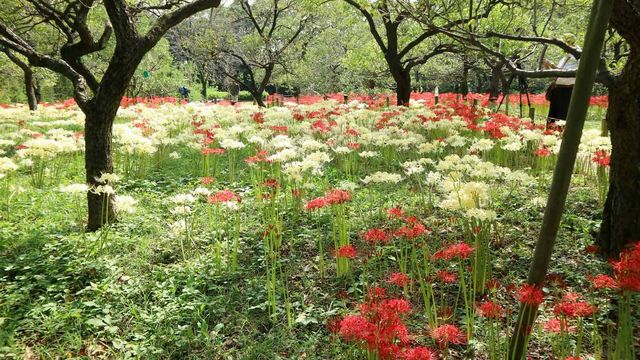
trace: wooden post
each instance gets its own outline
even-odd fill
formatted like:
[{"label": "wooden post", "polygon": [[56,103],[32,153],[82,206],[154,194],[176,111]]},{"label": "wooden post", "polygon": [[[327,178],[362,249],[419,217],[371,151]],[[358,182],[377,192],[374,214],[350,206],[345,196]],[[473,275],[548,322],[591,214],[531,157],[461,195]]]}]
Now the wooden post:
[{"label": "wooden post", "polygon": [[348,102],[348,95],[346,94],[343,95],[344,100],[344,104],[347,104]]},{"label": "wooden post", "polygon": [[386,99],[386,108],[388,109],[390,106],[390,98],[387,94]]},{"label": "wooden post", "polygon": [[529,117],[534,123],[535,121],[535,108],[533,107],[529,107]]},{"label": "wooden post", "polygon": [[[533,285],[541,287],[545,279],[563,212],[579,146],[593,86],[598,66],[605,33],[613,7],[613,0],[594,0],[584,43],[584,48],[577,72],[575,86],[571,97],[566,124],[555,170],[539,236],[531,265],[527,282]],[[537,313],[538,307],[522,303],[518,318],[519,322],[514,329],[510,345],[509,360],[522,360],[526,354],[527,340]]]},{"label": "wooden post", "polygon": [[473,107],[476,108],[478,107],[478,99],[473,99]]}]

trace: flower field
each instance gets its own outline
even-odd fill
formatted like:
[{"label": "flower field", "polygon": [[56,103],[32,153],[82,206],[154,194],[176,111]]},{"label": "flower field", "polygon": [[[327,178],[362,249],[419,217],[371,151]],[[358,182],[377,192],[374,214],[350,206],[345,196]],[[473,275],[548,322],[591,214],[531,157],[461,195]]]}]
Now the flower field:
[{"label": "flower field", "polygon": [[[173,99],[123,102],[113,129],[114,172],[100,177],[100,186],[88,189],[84,177],[83,115],[72,102],[44,106],[34,114],[19,106],[4,106],[0,112],[0,358],[279,359],[505,359],[520,303],[541,304],[538,320],[528,336],[530,359],[634,359],[640,285],[640,244],[626,251],[621,258],[608,264],[590,253],[608,183],[610,141],[593,128],[584,132],[563,223],[545,287],[523,286],[536,240],[561,139],[562,126],[549,129],[539,122],[491,112],[481,97],[478,107],[445,95],[437,105],[432,96],[414,100],[410,107],[388,107],[384,99],[303,99],[298,103],[271,99],[277,106],[262,109],[251,105],[176,103]],[[94,233],[84,233],[87,191],[113,195],[117,221]],[[592,102],[600,107],[607,100],[597,99]]]}]

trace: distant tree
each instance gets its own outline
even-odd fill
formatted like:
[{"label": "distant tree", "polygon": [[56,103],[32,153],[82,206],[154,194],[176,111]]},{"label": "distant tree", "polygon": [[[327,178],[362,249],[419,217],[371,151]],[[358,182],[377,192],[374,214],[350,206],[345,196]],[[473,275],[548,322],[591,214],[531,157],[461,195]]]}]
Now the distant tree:
[{"label": "distant tree", "polygon": [[[470,23],[488,14],[491,7],[499,1],[489,0],[487,6],[482,8],[485,12],[478,12],[472,7],[466,11],[460,11],[467,8],[466,2],[436,1],[420,1],[382,0],[344,0],[361,14],[367,22],[370,32],[383,55],[389,70],[396,84],[397,104],[402,106],[409,103],[411,91],[411,71],[414,67],[424,64],[433,57],[450,52],[457,52],[456,48],[450,40],[441,38],[440,28],[447,29]],[[428,49],[419,46],[428,40],[432,41]],[[424,20],[419,24],[415,22],[416,17]]]},{"label": "distant tree", "polygon": [[[26,0],[22,1],[0,0],[0,45],[26,57],[31,65],[46,68],[63,75],[73,83],[75,101],[85,115],[85,139],[86,149],[85,158],[86,180],[91,187],[99,185],[97,179],[101,174],[113,172],[112,151],[112,125],[121,100],[137,67],[146,53],[150,51],[168,30],[198,12],[219,6],[221,0],[169,0],[149,2],[133,2],[122,0]],[[88,196],[88,230],[95,230],[115,218],[112,195],[89,191]],[[106,49],[113,34],[115,38],[115,48],[100,79],[82,60]],[[47,47],[29,40],[27,33],[44,32],[60,34],[62,41],[60,47],[53,43]],[[94,33],[95,19],[104,17],[106,21],[99,34]]]},{"label": "distant tree", "polygon": [[211,56],[216,58],[218,70],[244,88],[249,91],[259,106],[265,106],[263,94],[272,77],[278,68],[287,71],[291,58],[304,53],[304,48],[316,32],[312,25],[315,18],[306,10],[304,1],[296,0],[238,0],[217,14],[212,23],[217,37],[209,42]]},{"label": "distant tree", "polygon": [[1,50],[3,51],[9,60],[21,69],[23,73],[24,81],[25,94],[27,98],[27,102],[30,110],[37,110],[39,99],[38,92],[38,85],[35,78],[33,69],[30,64],[26,61],[20,58],[21,57],[4,46]]}]

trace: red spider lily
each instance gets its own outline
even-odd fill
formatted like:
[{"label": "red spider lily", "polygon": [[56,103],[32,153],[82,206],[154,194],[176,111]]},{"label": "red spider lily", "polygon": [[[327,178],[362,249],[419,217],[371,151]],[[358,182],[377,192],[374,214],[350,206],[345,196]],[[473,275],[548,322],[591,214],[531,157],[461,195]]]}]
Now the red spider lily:
[{"label": "red spider lily", "polygon": [[469,257],[475,250],[473,247],[465,243],[458,243],[452,245],[433,254],[432,259],[451,260],[456,258],[461,259],[465,259]]},{"label": "red spider lily", "polygon": [[408,239],[414,239],[419,237],[427,233],[428,229],[423,224],[417,223],[410,227],[403,227],[399,228],[396,232],[396,236],[401,237]]},{"label": "red spider lily", "polygon": [[391,208],[387,210],[387,214],[390,219],[396,218],[400,219],[404,217],[404,212],[401,208],[397,207],[393,208]]},{"label": "red spider lily", "polygon": [[321,197],[310,200],[305,206],[306,210],[313,210],[322,208],[328,205],[328,203],[325,197]]},{"label": "red spider lily", "polygon": [[448,324],[443,325],[439,326],[431,331],[431,336],[438,344],[441,348],[445,349],[451,344],[465,344],[467,341],[466,335],[459,328],[454,325]]},{"label": "red spider lily", "polygon": [[264,150],[261,150],[256,153],[256,155],[247,157],[244,161],[248,164],[263,163],[270,163],[271,161],[266,158],[268,156],[268,152]]},{"label": "red spider lily", "polygon": [[225,150],[221,148],[214,148],[216,149],[208,148],[204,148],[206,149],[202,149],[201,152],[204,155],[209,155],[213,154],[216,155],[220,155],[224,154]]},{"label": "red spider lily", "polygon": [[439,358],[436,353],[430,349],[426,347],[416,347],[406,350],[402,356],[402,359],[409,360],[435,360]]},{"label": "red spider lily", "polygon": [[613,278],[607,275],[601,274],[592,278],[591,281],[595,289],[613,289],[615,290],[619,288],[619,285],[617,281]]},{"label": "red spider lily", "polygon": [[611,264],[614,270],[616,279],[621,290],[625,291],[640,292],[640,242],[637,242],[635,245],[625,250],[621,253],[619,261],[611,261]]},{"label": "red spider lily", "polygon": [[213,204],[218,203],[222,203],[231,201],[235,201],[240,202],[241,200],[239,196],[235,193],[232,191],[228,190],[224,190],[218,191],[218,192],[214,194],[209,196],[208,201],[208,202]]},{"label": "red spider lily", "polygon": [[377,353],[378,357],[382,359],[390,359],[397,358],[403,353],[402,348],[408,345],[410,339],[407,329],[400,316],[406,314],[410,311],[410,305],[405,299],[390,299],[379,301],[370,301],[360,305],[360,315],[348,315],[344,317],[340,323],[338,333],[340,337],[347,341],[358,342],[364,344],[368,350]]},{"label": "red spider lily", "polygon": [[377,302],[385,298],[386,298],[386,293],[385,289],[381,287],[375,286],[376,287],[371,287],[368,291],[367,298],[369,302]]},{"label": "red spider lily", "polygon": [[203,177],[200,179],[200,183],[203,185],[208,185],[214,182],[216,180],[212,177]]},{"label": "red spider lily", "polygon": [[345,135],[350,135],[356,137],[357,137],[361,134],[358,131],[352,128],[350,128],[345,131]]},{"label": "red spider lily", "polygon": [[349,142],[348,144],[347,142],[347,147],[353,150],[356,150],[360,148],[361,146],[361,144],[356,142]]},{"label": "red spider lily", "polygon": [[575,326],[569,326],[566,319],[552,318],[547,321],[543,326],[543,330],[553,333],[557,334],[562,333],[571,333],[575,332]]},{"label": "red spider lily", "polygon": [[538,307],[543,301],[544,295],[541,289],[534,285],[528,284],[523,284],[517,291],[518,299],[521,303],[529,305],[533,307]]},{"label": "red spider lily", "polygon": [[330,126],[325,123],[325,122],[321,120],[317,120],[311,125],[311,129],[314,130],[318,131],[320,133],[326,133],[330,131]]},{"label": "red spider lily", "polygon": [[262,183],[263,186],[271,188],[276,189],[280,188],[280,184],[277,179],[273,178],[272,179],[268,179]]},{"label": "red spider lily", "polygon": [[288,131],[289,130],[287,126],[271,126],[270,129],[275,132],[284,133],[286,134]]},{"label": "red spider lily", "polygon": [[534,151],[534,154],[539,157],[547,157],[551,155],[551,150],[547,148],[543,147],[541,147]]},{"label": "red spider lily", "polygon": [[304,115],[300,113],[294,113],[293,116],[294,120],[297,121],[301,121],[305,119]]},{"label": "red spider lily", "polygon": [[582,358],[578,356],[570,356],[565,359],[566,360],[582,360]]},{"label": "red spider lily", "polygon": [[504,311],[504,309],[498,304],[492,301],[486,301],[478,306],[477,311],[482,317],[494,319],[501,317]]},{"label": "red spider lily", "polygon": [[352,245],[344,245],[337,249],[336,249],[334,254],[336,258],[346,258],[351,259],[356,257],[357,253],[355,247]]},{"label": "red spider lily", "polygon": [[456,272],[451,272],[444,270],[440,270],[436,272],[436,278],[441,281],[448,284],[454,283],[458,281],[458,276]]},{"label": "red spider lily", "polygon": [[491,115],[491,119],[485,122],[483,126],[483,130],[489,134],[491,138],[498,139],[502,138],[506,136],[502,131],[503,127],[507,127],[514,131],[518,131],[522,128],[533,129],[534,127],[533,123],[529,121],[522,120],[515,117],[511,117],[502,113],[496,113]]},{"label": "red spider lily", "polygon": [[602,167],[608,167],[610,164],[610,156],[606,151],[602,150],[596,150],[594,154],[592,161]]},{"label": "red spider lily", "polygon": [[591,304],[587,302],[582,301],[578,301],[579,297],[577,294],[571,293],[566,293],[562,301],[555,305],[554,309],[554,313],[558,316],[560,315],[571,318],[576,318],[578,317],[583,318],[587,317],[591,315],[596,311],[596,307]]},{"label": "red spider lily", "polygon": [[257,112],[252,115],[252,119],[255,123],[260,124],[264,123],[264,114],[260,112]]},{"label": "red spider lily", "polygon": [[411,280],[407,274],[400,272],[394,272],[389,275],[389,276],[386,281],[389,283],[402,287],[412,282],[411,281]]},{"label": "red spider lily", "polygon": [[329,191],[325,197],[328,204],[343,204],[344,202],[351,201],[351,196],[349,192],[345,190],[339,189],[334,189]]},{"label": "red spider lily", "polygon": [[376,244],[381,243],[386,244],[389,240],[389,238],[387,232],[382,229],[377,228],[373,228],[368,230],[362,234],[362,238],[369,243],[375,246]]}]

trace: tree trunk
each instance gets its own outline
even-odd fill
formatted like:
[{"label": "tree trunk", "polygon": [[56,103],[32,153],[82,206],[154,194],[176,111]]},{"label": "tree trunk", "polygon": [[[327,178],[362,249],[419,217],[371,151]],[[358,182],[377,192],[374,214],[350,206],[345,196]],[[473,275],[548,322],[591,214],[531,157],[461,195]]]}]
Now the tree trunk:
[{"label": "tree trunk", "polygon": [[469,92],[468,81],[470,67],[465,57],[463,61],[462,77],[460,85],[460,91],[463,95],[463,99],[466,99]]},{"label": "tree trunk", "polygon": [[640,57],[638,52],[634,52],[630,56],[625,67],[618,80],[609,92],[609,105],[607,113],[607,120],[611,137],[612,149],[610,169],[609,189],[603,213],[603,219],[598,239],[598,244],[603,254],[610,256],[616,256],[622,250],[627,243],[640,240],[640,82]]},{"label": "tree trunk", "polygon": [[629,44],[630,50],[625,67],[609,89],[609,105],[606,119],[610,132],[612,147],[609,181],[609,189],[605,203],[601,228],[597,241],[602,253],[609,256],[617,256],[627,243],[640,240],[640,81],[640,14],[640,3],[621,0],[614,0],[611,24]]},{"label": "tree trunk", "polygon": [[411,89],[411,81],[410,72],[403,69],[399,69],[391,72],[396,83],[397,106],[408,106],[410,101]]},{"label": "tree trunk", "polygon": [[24,75],[24,83],[29,109],[33,111],[37,110],[38,103],[38,99],[36,93],[36,85],[34,81],[33,71],[29,68],[23,69]]},{"label": "tree trunk", "polygon": [[500,81],[502,76],[502,71],[500,66],[496,66],[491,68],[491,75],[489,83],[489,89],[488,87],[489,97],[490,101],[495,102],[499,98],[500,92]]},{"label": "tree trunk", "polygon": [[256,103],[259,107],[266,107],[263,96],[263,91],[255,90],[257,91],[251,91],[251,93]]},{"label": "tree trunk", "polygon": [[[112,128],[121,100],[125,93],[137,67],[144,56],[144,52],[136,53],[127,50],[125,45],[116,49],[95,96],[91,101],[81,108],[85,115],[85,167],[87,184],[91,187],[102,185],[95,179],[106,173],[114,173],[112,154]],[[116,220],[114,208],[113,195],[96,194],[89,190],[88,195],[88,214],[87,231],[93,231],[97,230],[107,223],[111,223]]]},{"label": "tree trunk", "polygon": [[201,89],[202,101],[206,102],[208,100],[207,97],[208,78],[206,74],[205,74],[203,70],[201,70],[199,76],[198,75],[201,85]]},{"label": "tree trunk", "polygon": [[[86,117],[85,124],[85,137],[86,147],[85,162],[86,178],[87,184],[91,187],[95,187],[101,185],[96,179],[105,173],[113,173],[112,146],[112,126],[115,115],[113,111],[107,112],[99,107],[94,107],[85,113]],[[113,200],[113,195],[97,194],[91,191],[88,194],[88,219],[87,228],[90,232],[99,229],[102,225],[115,221],[115,216]]]}]

